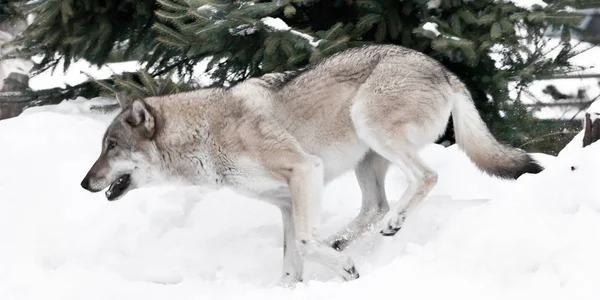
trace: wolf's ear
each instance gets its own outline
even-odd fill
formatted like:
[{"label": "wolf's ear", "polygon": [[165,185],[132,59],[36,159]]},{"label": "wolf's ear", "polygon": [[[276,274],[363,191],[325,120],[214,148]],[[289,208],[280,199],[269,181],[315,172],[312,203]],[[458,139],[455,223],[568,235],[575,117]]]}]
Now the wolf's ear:
[{"label": "wolf's ear", "polygon": [[132,102],[131,107],[131,114],[127,121],[131,126],[140,128],[145,136],[150,139],[154,136],[155,128],[155,122],[154,117],[146,103],[141,99],[137,99]]},{"label": "wolf's ear", "polygon": [[116,93],[116,97],[119,103],[120,107],[124,110],[130,107],[135,99],[133,96],[123,93]]}]

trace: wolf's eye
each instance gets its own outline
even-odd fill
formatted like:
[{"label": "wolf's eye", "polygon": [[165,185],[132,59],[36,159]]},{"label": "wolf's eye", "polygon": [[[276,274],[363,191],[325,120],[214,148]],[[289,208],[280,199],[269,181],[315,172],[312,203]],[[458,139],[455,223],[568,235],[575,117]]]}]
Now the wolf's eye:
[{"label": "wolf's eye", "polygon": [[107,150],[111,150],[115,148],[116,146],[116,142],[112,141],[109,141],[107,145]]}]

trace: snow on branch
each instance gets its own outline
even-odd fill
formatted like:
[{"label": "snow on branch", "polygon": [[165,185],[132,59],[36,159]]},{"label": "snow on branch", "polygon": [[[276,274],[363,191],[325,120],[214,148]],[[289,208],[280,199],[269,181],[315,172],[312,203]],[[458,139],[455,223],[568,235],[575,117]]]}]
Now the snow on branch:
[{"label": "snow on branch", "polygon": [[315,38],[314,37],[304,33],[291,29],[284,21],[279,18],[267,17],[261,19],[262,22],[273,29],[280,31],[289,31],[294,34],[302,37],[306,39],[313,47],[317,47],[320,41],[321,40],[315,40]]}]

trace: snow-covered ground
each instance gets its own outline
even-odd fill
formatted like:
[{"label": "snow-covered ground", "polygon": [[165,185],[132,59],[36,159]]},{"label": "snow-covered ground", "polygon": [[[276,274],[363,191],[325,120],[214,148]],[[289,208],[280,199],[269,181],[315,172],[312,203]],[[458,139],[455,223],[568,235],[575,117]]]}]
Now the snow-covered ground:
[{"label": "snow-covered ground", "polygon": [[[321,266],[308,263],[305,275],[308,280],[293,290],[275,286],[280,276],[282,253],[282,229],[278,210],[270,205],[239,195],[228,189],[213,191],[200,188],[165,186],[135,190],[117,202],[106,202],[103,193],[92,194],[80,188],[79,183],[99,153],[102,134],[113,116],[90,112],[90,106],[102,101],[78,99],[51,106],[28,109],[19,117],[0,121],[0,281],[0,300],[183,299],[462,299],[598,299],[600,294],[600,191],[596,186],[600,173],[600,143],[580,149],[580,135],[557,157],[537,155],[548,169],[537,175],[525,175],[517,181],[503,181],[480,174],[455,145],[448,148],[432,145],[422,151],[422,155],[440,174],[439,184],[421,207],[410,216],[400,232],[391,238],[372,233],[347,250],[355,259],[362,278],[351,282],[343,282]],[[323,237],[338,230],[358,212],[361,193],[351,172],[330,184],[326,189],[319,235]],[[386,182],[389,199],[396,201],[405,186],[403,175],[392,167]]]}]

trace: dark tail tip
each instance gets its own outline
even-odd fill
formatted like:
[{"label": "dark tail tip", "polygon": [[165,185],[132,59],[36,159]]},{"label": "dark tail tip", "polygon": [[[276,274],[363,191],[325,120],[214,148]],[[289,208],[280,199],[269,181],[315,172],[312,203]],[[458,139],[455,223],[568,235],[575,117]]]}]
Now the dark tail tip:
[{"label": "dark tail tip", "polygon": [[522,175],[526,173],[537,174],[544,170],[544,168],[534,159],[530,156],[528,154],[528,159],[527,163],[523,165],[522,169],[521,169],[515,174],[514,179],[518,178]]}]

